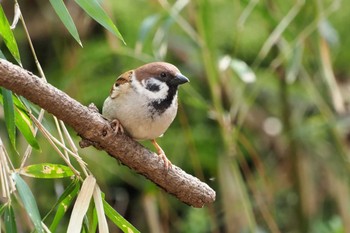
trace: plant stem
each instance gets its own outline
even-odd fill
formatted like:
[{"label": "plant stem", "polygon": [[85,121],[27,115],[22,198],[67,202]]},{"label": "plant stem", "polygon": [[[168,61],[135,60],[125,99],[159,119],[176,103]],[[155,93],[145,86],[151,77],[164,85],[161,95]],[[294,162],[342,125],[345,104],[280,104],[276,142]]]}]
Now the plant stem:
[{"label": "plant stem", "polygon": [[281,99],[282,119],[284,127],[285,134],[287,139],[287,146],[286,155],[289,160],[291,164],[290,177],[292,184],[293,191],[297,196],[297,202],[294,207],[294,213],[297,224],[295,224],[296,228],[296,232],[308,232],[309,224],[303,208],[303,201],[302,196],[303,190],[301,173],[299,169],[300,162],[301,163],[298,151],[298,144],[293,134],[292,112],[292,107],[289,101],[289,90],[285,74],[280,79],[280,93]]}]

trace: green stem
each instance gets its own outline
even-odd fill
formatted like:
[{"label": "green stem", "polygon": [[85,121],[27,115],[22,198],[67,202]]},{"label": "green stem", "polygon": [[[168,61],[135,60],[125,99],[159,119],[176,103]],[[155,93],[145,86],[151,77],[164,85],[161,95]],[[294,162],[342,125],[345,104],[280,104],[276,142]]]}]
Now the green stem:
[{"label": "green stem", "polygon": [[[231,121],[226,120],[221,93],[222,89],[218,67],[218,61],[217,56],[214,51],[218,51],[214,42],[216,38],[213,33],[211,11],[213,9],[209,0],[197,0],[196,5],[198,10],[197,19],[197,28],[199,37],[203,39],[200,42],[203,62],[212,102],[212,109],[215,115],[215,118],[218,123],[223,143],[223,153],[224,157],[219,157],[219,179],[223,187],[221,191],[223,199],[227,200],[223,203],[230,203],[237,207],[234,211],[231,206],[224,205],[226,226],[227,232],[238,231],[243,229],[252,232],[256,232],[256,225],[251,203],[249,197],[247,187],[243,180],[236,157],[237,139],[237,132],[233,126]],[[232,224],[236,221],[237,225]],[[235,195],[231,196],[233,192]]]},{"label": "green stem", "polygon": [[299,169],[300,162],[300,156],[298,153],[298,144],[292,132],[293,128],[293,125],[291,117],[292,113],[291,111],[292,107],[289,102],[289,95],[288,84],[284,75],[280,80],[280,90],[282,110],[282,119],[287,140],[288,145],[287,148],[287,157],[289,158],[291,165],[290,177],[292,182],[293,187],[293,192],[297,194],[298,198],[294,210],[295,220],[297,221],[296,228],[296,232],[308,232],[309,225],[308,220],[303,208],[303,202],[302,198],[303,190],[301,173]]}]

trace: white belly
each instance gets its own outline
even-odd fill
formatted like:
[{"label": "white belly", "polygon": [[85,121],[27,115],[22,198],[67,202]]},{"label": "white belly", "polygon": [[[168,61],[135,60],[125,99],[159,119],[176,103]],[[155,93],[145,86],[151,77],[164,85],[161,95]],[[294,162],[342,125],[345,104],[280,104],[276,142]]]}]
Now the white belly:
[{"label": "white belly", "polygon": [[152,113],[148,105],[148,101],[143,97],[135,93],[129,93],[128,98],[121,96],[113,99],[109,97],[105,100],[103,108],[102,113],[106,118],[111,120],[118,119],[121,124],[130,136],[136,140],[147,140],[154,139],[164,134],[167,129],[175,118],[177,111],[177,96],[175,96],[172,102],[171,107],[164,112],[159,115],[158,113]]}]

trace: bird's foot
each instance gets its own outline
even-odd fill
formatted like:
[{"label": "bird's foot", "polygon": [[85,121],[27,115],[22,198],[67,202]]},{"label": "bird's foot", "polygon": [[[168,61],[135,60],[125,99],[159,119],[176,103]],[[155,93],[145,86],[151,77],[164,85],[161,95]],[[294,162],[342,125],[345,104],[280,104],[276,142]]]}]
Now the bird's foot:
[{"label": "bird's foot", "polygon": [[120,120],[114,119],[113,119],[110,124],[112,128],[116,134],[119,132],[122,134],[124,134],[124,129],[120,122],[118,121]]},{"label": "bird's foot", "polygon": [[159,155],[160,157],[163,161],[164,162],[164,166],[167,171],[172,168],[172,164],[171,162],[166,156],[164,152],[160,153],[158,153],[158,157]]},{"label": "bird's foot", "polygon": [[162,148],[158,145],[156,141],[153,138],[152,143],[155,147],[157,151],[158,156],[163,160],[164,164],[164,166],[167,171],[172,168],[172,164],[170,160],[166,157],[165,153]]}]

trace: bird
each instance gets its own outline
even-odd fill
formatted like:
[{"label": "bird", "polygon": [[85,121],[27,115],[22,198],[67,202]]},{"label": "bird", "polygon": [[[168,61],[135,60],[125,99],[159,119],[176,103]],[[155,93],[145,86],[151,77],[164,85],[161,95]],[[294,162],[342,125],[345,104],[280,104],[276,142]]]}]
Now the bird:
[{"label": "bird", "polygon": [[163,150],[156,141],[157,138],[162,136],[166,131],[175,118],[178,110],[178,87],[183,84],[189,82],[189,79],[181,73],[177,67],[172,64],[165,62],[152,62],[141,66],[135,69],[125,72],[117,78],[110,91],[109,96],[105,99],[102,110],[102,115],[109,120],[115,125],[115,130],[126,134],[137,141],[150,140],[154,146],[159,156],[163,161],[166,170],[172,167],[172,164],[165,154]]}]

